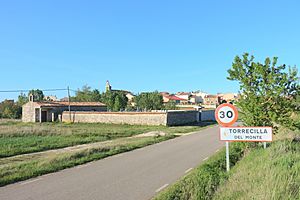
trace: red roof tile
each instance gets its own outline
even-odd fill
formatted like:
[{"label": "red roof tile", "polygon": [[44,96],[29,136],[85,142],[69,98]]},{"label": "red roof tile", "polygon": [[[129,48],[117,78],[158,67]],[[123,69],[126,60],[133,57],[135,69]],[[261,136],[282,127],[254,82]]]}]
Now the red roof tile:
[{"label": "red roof tile", "polygon": [[174,100],[185,101],[187,100],[173,95],[169,96],[167,96],[165,97],[169,99],[170,100]]}]

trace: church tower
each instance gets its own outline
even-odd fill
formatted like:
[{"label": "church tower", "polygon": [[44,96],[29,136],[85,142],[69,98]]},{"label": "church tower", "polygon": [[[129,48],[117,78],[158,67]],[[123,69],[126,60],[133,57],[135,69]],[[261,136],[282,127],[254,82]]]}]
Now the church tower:
[{"label": "church tower", "polygon": [[106,82],[106,92],[111,91],[111,86],[108,80]]}]

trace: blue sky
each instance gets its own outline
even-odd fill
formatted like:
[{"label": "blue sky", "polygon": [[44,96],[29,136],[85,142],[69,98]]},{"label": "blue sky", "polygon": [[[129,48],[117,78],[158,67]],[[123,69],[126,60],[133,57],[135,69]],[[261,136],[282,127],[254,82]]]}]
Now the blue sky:
[{"label": "blue sky", "polygon": [[[231,66],[234,56],[247,52],[254,54],[257,59],[262,61],[266,56],[279,56],[279,62],[294,66],[300,64],[300,23],[299,1],[206,1],[125,1],[102,1],[54,0],[32,1],[0,0],[0,67],[1,71],[0,90],[9,90],[38,88],[42,89],[70,87],[74,89],[80,88],[86,84],[103,91],[105,86],[105,81],[109,80],[114,88],[130,90],[136,92],[157,90],[174,92],[179,91],[203,90],[211,93],[224,92],[238,92],[238,87],[237,83],[226,80],[227,71]],[[0,93],[0,100],[7,98],[15,98],[18,93]],[[65,92],[50,92],[61,97],[66,95]]]}]

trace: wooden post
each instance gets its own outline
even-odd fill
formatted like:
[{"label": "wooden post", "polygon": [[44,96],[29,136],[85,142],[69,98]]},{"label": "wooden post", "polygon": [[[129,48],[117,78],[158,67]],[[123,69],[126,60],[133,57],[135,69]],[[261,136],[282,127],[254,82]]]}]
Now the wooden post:
[{"label": "wooden post", "polygon": [[68,89],[68,102],[69,106],[68,104],[69,112],[69,119],[71,123],[71,112],[70,99],[70,94],[69,85],[67,89]]}]

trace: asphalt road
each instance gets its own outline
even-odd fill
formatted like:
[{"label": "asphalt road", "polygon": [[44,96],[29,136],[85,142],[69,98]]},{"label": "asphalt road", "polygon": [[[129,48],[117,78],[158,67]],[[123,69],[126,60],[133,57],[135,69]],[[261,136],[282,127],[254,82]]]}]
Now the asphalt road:
[{"label": "asphalt road", "polygon": [[168,186],[187,173],[221,148],[226,143],[218,141],[218,127],[214,126],[194,134],[180,137],[129,152],[120,154],[73,168],[50,174],[0,188],[0,200],[7,200],[79,200],[140,200],[151,199],[155,194]]}]

